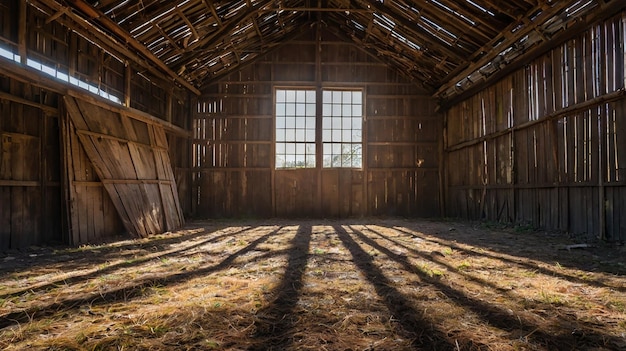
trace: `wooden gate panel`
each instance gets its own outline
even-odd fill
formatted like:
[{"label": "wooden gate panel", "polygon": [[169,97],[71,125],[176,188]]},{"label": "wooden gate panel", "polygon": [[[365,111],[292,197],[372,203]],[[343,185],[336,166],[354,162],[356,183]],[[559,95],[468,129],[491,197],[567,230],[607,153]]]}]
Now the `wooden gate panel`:
[{"label": "wooden gate panel", "polygon": [[182,211],[178,199],[178,194],[167,148],[167,140],[163,128],[155,124],[134,120],[127,115],[106,109],[72,97],[66,97],[65,100],[69,115],[77,130],[78,137],[110,197],[128,232],[141,237],[179,228],[183,223]]}]

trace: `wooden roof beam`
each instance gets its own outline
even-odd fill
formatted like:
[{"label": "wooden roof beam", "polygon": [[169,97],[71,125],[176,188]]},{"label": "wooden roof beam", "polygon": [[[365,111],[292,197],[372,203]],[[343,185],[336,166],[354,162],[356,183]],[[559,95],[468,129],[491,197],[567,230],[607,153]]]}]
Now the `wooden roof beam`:
[{"label": "wooden roof beam", "polygon": [[[139,66],[144,68],[159,79],[170,81],[168,76],[141,57],[133,51],[128,49],[125,45],[98,28],[94,28],[93,24],[88,22],[86,19],[70,10],[68,10],[65,16],[58,17],[56,21],[68,28],[69,28],[83,36],[89,40],[98,43],[105,50],[122,59],[126,58]],[[44,0],[38,0],[38,5],[42,12],[58,13],[60,5],[54,1]]]},{"label": "wooden roof beam", "polygon": [[429,47],[429,46],[433,47],[447,55],[453,57],[459,61],[464,61],[465,53],[456,51],[452,48],[440,43],[441,40],[422,29],[418,27],[416,23],[412,22],[401,16],[398,16],[394,11],[393,13],[379,2],[372,0],[367,0],[366,3],[368,3],[370,7],[375,9],[379,13],[392,18],[395,24],[406,28],[418,36],[423,41],[421,46]]},{"label": "wooden roof beam", "polygon": [[[526,17],[540,10],[542,11],[538,18],[529,25],[524,26],[513,33],[511,31],[519,25],[519,21],[510,24],[502,33],[480,48],[469,58],[467,65],[462,65],[448,76],[451,78],[446,78],[447,83],[443,84],[434,95],[438,96],[449,89],[471,73],[477,70],[493,60],[497,56],[505,49],[509,47],[530,33],[537,30],[545,21],[569,6],[571,3],[557,3],[550,7],[543,3],[532,9],[524,16]],[[484,55],[478,59],[477,59],[480,55]]]},{"label": "wooden roof beam", "polygon": [[202,2],[209,10],[215,19],[217,23],[220,28],[224,25],[218,15],[214,5],[213,6],[213,1],[202,0]]},{"label": "wooden roof beam", "polygon": [[[112,20],[101,12],[82,0],[68,0],[69,3],[89,17],[89,19],[96,22],[123,40],[134,49],[138,51],[152,63],[181,85],[197,95],[202,94],[197,88],[174,72],[162,61],[158,58],[148,49]],[[46,1],[49,2],[56,2],[56,1]]]},{"label": "wooden roof beam", "polygon": [[198,33],[193,25],[189,20],[178,6],[177,5],[176,10],[179,15],[183,20],[189,28],[192,33],[196,39],[199,39],[200,37]]},{"label": "wooden roof beam", "polygon": [[[622,11],[626,10],[626,3],[621,0],[610,0],[607,4],[602,1],[598,2],[599,9],[588,14],[583,20],[578,19],[564,31],[562,31],[548,41],[541,42],[535,47],[520,55],[515,62],[494,73],[487,81],[476,84],[464,91],[443,101],[441,106],[446,109],[476,93],[490,82],[494,82],[513,72],[523,66],[523,64],[537,57],[550,49],[562,44],[578,35],[583,31],[588,29],[590,25]],[[442,86],[433,96],[439,96],[441,91],[445,91]]]}]

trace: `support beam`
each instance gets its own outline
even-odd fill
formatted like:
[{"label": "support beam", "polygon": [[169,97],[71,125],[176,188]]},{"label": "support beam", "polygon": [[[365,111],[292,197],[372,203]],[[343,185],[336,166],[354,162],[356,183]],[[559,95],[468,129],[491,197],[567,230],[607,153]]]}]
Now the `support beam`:
[{"label": "support beam", "polygon": [[[552,48],[562,44],[578,35],[583,31],[588,29],[591,24],[597,22],[626,9],[626,2],[621,0],[613,0],[606,4],[600,1],[600,8],[593,11],[585,18],[581,20],[579,19],[565,30],[552,37],[550,41],[545,41],[540,43],[530,50],[517,57],[514,62],[506,66],[492,75],[485,81],[474,85],[468,89],[445,101],[441,106],[443,111],[476,93],[487,86],[491,82],[496,82],[500,79],[520,68],[526,63],[546,52]],[[455,78],[440,88],[434,95],[436,97],[445,91],[444,86],[449,87],[459,81]],[[476,69],[479,68],[478,63],[471,66]],[[462,73],[457,78],[463,77]],[[497,46],[501,48],[506,46]]]},{"label": "support beam", "polygon": [[[4,57],[0,57],[0,74],[11,78],[56,92],[60,94],[79,98],[106,109],[149,123],[161,126],[167,131],[178,136],[186,138],[191,137],[191,132],[164,120],[155,117],[145,112],[132,108],[121,105],[117,105],[97,95],[87,92],[82,89],[60,81],[54,78],[43,75],[39,72],[29,67],[24,67]],[[41,104],[33,105],[29,101],[28,105],[40,108],[46,112],[55,112]],[[26,101],[20,99],[19,103],[26,103]],[[5,94],[4,98],[9,98]]]},{"label": "support beam", "polygon": [[[98,10],[82,0],[68,0],[73,7],[85,14],[89,23],[93,26],[94,22],[98,24],[115,35],[121,40],[134,49],[169,76],[184,87],[196,94],[200,96],[200,91],[194,86],[175,73],[162,61],[157,57],[148,49],[123,29],[116,23]],[[62,10],[62,6],[55,1],[47,0],[45,2],[50,6],[55,8],[56,12]]]},{"label": "support beam", "polygon": [[20,59],[21,63],[25,65],[27,62],[27,1],[19,1],[19,10],[18,17],[19,15],[18,28],[18,54],[20,55]]}]

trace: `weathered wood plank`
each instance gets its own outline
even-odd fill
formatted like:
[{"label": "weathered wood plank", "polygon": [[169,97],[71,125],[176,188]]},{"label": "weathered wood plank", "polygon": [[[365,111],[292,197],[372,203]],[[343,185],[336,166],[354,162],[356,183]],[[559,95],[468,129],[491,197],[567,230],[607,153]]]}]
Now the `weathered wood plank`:
[{"label": "weathered wood plank", "polygon": [[[79,128],[78,137],[110,196],[127,230],[135,235],[144,236],[180,227],[183,221],[174,178],[167,152],[167,141],[163,129],[152,125],[142,128],[132,122],[122,122],[126,117],[83,101],[72,103],[73,98],[65,97],[70,106],[77,105],[79,109],[69,108],[71,118],[78,121],[85,130]],[[170,191],[162,192],[158,180],[168,181]],[[150,144],[144,145],[127,139],[137,139],[141,137]],[[91,222],[88,229],[100,230],[90,227],[101,223]],[[97,195],[94,202],[101,204],[102,200]],[[100,137],[96,134],[110,135],[115,138]],[[150,184],[153,180],[157,183]]]}]

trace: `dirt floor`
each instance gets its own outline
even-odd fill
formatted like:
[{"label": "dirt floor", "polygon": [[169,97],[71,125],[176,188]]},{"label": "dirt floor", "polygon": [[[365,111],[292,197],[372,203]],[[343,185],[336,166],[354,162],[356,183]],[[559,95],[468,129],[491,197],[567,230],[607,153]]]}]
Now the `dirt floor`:
[{"label": "dirt floor", "polygon": [[149,238],[74,248],[34,248],[18,252],[0,253],[0,350],[447,350],[626,350],[626,251],[624,247],[597,242],[582,248],[564,234],[548,233],[476,223],[388,219],[339,220],[206,221],[192,223],[179,232]]}]

